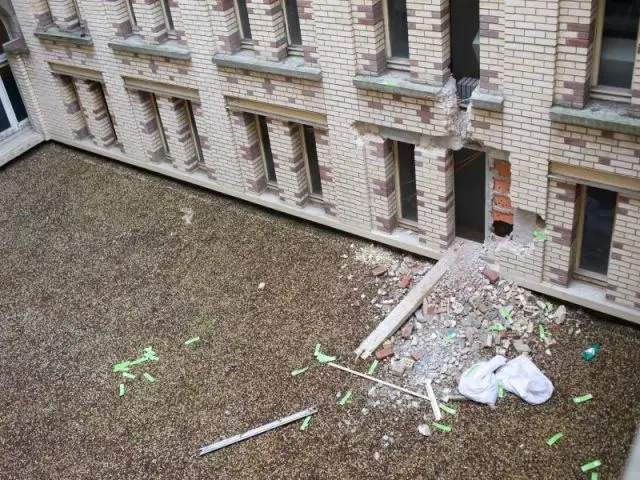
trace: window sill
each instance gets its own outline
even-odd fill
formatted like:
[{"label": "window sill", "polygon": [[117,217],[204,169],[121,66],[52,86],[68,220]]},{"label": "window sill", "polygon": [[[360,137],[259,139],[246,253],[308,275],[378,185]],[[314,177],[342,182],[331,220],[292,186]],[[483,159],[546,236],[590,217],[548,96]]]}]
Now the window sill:
[{"label": "window sill", "polygon": [[133,35],[125,39],[119,38],[113,39],[108,43],[109,47],[116,51],[135,53],[166,58],[181,60],[191,60],[191,54],[189,50],[183,46],[179,45],[175,41],[169,40],[161,44],[151,44],[146,42],[136,35]]},{"label": "window sill", "polygon": [[27,55],[29,54],[29,50],[24,37],[18,37],[3,44],[4,53],[8,56]]},{"label": "window sill", "polygon": [[56,25],[52,25],[48,27],[37,29],[34,33],[35,36],[42,40],[68,43],[78,45],[91,46],[93,45],[93,41],[90,35],[84,32],[79,31],[77,32],[70,32],[59,29]]},{"label": "window sill", "polygon": [[504,98],[501,96],[484,93],[479,92],[478,89],[475,89],[470,98],[471,105],[474,109],[478,109],[491,111],[496,112],[502,112],[504,105]]},{"label": "window sill", "polygon": [[443,93],[444,89],[441,85],[431,85],[418,83],[411,81],[409,73],[398,71],[389,70],[378,76],[357,75],[353,80],[353,83],[357,88],[385,93],[404,95],[419,98],[434,99]]},{"label": "window sill", "polygon": [[322,78],[321,69],[305,65],[303,59],[299,57],[289,57],[282,61],[278,62],[274,62],[261,59],[256,56],[254,52],[245,50],[234,54],[223,54],[219,53],[213,56],[213,63],[219,67],[236,68],[257,72],[268,73],[290,77],[314,81],[320,81]]},{"label": "window sill", "polygon": [[630,115],[629,110],[629,105],[608,101],[592,100],[585,108],[579,109],[557,106],[552,107],[550,113],[551,120],[555,122],[564,123],[633,135],[640,135],[640,119]]}]

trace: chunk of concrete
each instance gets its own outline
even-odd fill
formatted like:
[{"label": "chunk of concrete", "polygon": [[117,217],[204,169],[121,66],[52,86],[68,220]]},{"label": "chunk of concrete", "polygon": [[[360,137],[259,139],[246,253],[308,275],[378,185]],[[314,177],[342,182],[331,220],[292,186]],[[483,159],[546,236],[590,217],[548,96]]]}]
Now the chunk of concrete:
[{"label": "chunk of concrete", "polygon": [[517,339],[513,341],[513,346],[517,353],[529,353],[531,350],[529,346],[523,341],[521,339]]}]

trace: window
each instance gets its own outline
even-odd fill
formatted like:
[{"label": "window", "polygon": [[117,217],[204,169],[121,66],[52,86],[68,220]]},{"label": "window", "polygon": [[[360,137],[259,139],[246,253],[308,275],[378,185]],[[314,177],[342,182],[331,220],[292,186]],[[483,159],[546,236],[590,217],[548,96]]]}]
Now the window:
[{"label": "window", "polygon": [[156,97],[155,94],[149,93],[150,97],[151,105],[155,119],[156,120],[159,134],[164,149],[165,155],[170,153],[168,144],[165,133],[164,127],[160,115]]},{"label": "window", "polygon": [[322,189],[320,171],[317,155],[317,153],[314,128],[307,125],[302,125],[302,139],[305,157],[307,177],[309,187],[310,197],[313,200],[319,200],[322,196]]},{"label": "window", "polygon": [[471,95],[479,83],[480,70],[479,61],[479,0],[457,0],[450,2],[450,16],[451,72],[455,79],[461,108],[467,106]]},{"label": "window", "polygon": [[297,0],[283,0],[285,24],[289,47],[289,54],[295,54],[302,55],[302,50],[298,47],[302,47],[302,39],[299,18],[297,4]]},{"label": "window", "polygon": [[393,141],[393,156],[395,167],[395,176],[397,200],[399,223],[403,226],[414,226],[418,219],[416,176],[414,151],[415,153],[415,146],[411,144]]},{"label": "window", "polygon": [[577,266],[576,273],[583,276],[601,278],[607,274],[612,237],[617,197],[616,192],[594,187],[582,186],[580,193],[579,249],[577,257]]},{"label": "window", "polygon": [[241,38],[245,41],[243,46],[250,46],[252,37],[246,0],[235,0],[235,10]]},{"label": "window", "polygon": [[391,68],[408,70],[409,66],[409,50],[408,27],[406,0],[383,0],[383,9],[388,65]]},{"label": "window", "polygon": [[136,18],[134,9],[132,4],[132,0],[125,0],[125,4],[127,8],[128,13],[131,24],[134,31],[138,30],[137,18]]},{"label": "window", "polygon": [[173,32],[174,30],[174,25],[171,13],[169,4],[169,0],[160,0],[160,4],[162,9],[164,19],[166,28],[168,31]]},{"label": "window", "polygon": [[633,0],[599,0],[597,25],[596,44],[593,79],[593,92],[595,97],[601,97],[611,99],[629,99],[636,54],[638,27],[640,17],[640,2]]},{"label": "window", "polygon": [[192,106],[190,101],[184,100],[184,107],[186,111],[186,115],[189,126],[190,131],[192,140],[198,163],[200,163],[203,161],[203,157],[202,150],[196,124]]},{"label": "window", "polygon": [[11,39],[5,24],[4,25],[4,20],[0,19],[0,62],[5,60],[6,56],[5,52],[4,51],[3,44],[10,41]]},{"label": "window", "polygon": [[256,118],[257,131],[259,139],[261,154],[264,166],[268,186],[275,186],[277,183],[275,168],[269,137],[268,129],[265,117],[261,115],[257,115]]}]

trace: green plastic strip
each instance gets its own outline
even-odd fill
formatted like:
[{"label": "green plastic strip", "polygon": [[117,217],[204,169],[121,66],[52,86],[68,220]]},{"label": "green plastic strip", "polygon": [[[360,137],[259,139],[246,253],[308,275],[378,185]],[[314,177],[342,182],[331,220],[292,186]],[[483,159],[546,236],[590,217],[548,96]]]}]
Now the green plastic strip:
[{"label": "green plastic strip", "polygon": [[448,334],[444,337],[444,339],[446,342],[450,342],[456,337],[456,333],[454,332],[452,332]]},{"label": "green plastic strip", "polygon": [[495,332],[503,331],[507,329],[506,328],[504,325],[497,323],[495,323],[489,327],[489,330]]},{"label": "green plastic strip", "polygon": [[450,432],[452,429],[452,427],[448,425],[438,423],[434,422],[433,425],[436,428],[442,431],[446,432]]},{"label": "green plastic strip", "polygon": [[553,304],[550,302],[545,302],[545,306],[548,311],[551,311],[553,308]]},{"label": "green plastic strip", "polygon": [[539,240],[547,240],[547,234],[544,232],[540,232],[542,231],[535,230],[533,233],[535,238]]},{"label": "green plastic strip", "polygon": [[200,341],[200,337],[198,335],[197,337],[193,337],[184,342],[185,345],[189,345],[194,343]]},{"label": "green plastic strip", "polygon": [[590,473],[592,474],[591,475],[590,480],[598,480],[599,478],[599,474],[595,471]]},{"label": "green plastic strip", "polygon": [[300,429],[302,431],[306,431],[308,427],[310,421],[312,417],[312,415],[309,415],[303,419]]},{"label": "green plastic strip", "polygon": [[134,360],[129,360],[121,362],[113,366],[113,372],[128,372],[132,366],[140,364],[149,361],[157,361],[160,359],[153,350],[151,345],[145,348],[142,356]]},{"label": "green plastic strip", "polygon": [[373,375],[375,372],[377,368],[378,364],[378,360],[374,360],[369,367],[368,371],[367,372],[368,375]]},{"label": "green plastic strip", "polygon": [[506,320],[511,323],[513,322],[512,315],[508,308],[505,306],[504,306],[500,308],[500,313],[503,317]]},{"label": "green plastic strip", "polygon": [[455,408],[452,408],[444,404],[440,404],[439,406],[441,410],[442,410],[449,414],[454,415],[458,412],[457,411]]},{"label": "green plastic strip", "polygon": [[317,343],[315,347],[314,356],[317,356],[320,352],[321,344],[319,343]]},{"label": "green plastic strip", "polygon": [[143,374],[144,378],[151,383],[154,383],[156,380],[152,375],[146,372],[144,373]]},{"label": "green plastic strip", "polygon": [[350,390],[348,391],[347,391],[339,402],[340,405],[344,406],[350,399],[352,395],[352,391]]},{"label": "green plastic strip", "polygon": [[551,446],[557,442],[558,440],[564,436],[563,433],[559,432],[549,438],[546,443],[547,443],[547,445]]},{"label": "green plastic strip", "polygon": [[502,380],[499,380],[498,383],[498,397],[500,398],[504,398],[504,388]]},{"label": "green plastic strip", "polygon": [[123,372],[123,376],[130,379],[135,379],[136,377],[137,376],[128,372]]},{"label": "green plastic strip", "polygon": [[541,325],[539,325],[539,335],[541,340],[545,340],[546,338],[546,333],[544,327]]},{"label": "green plastic strip", "polygon": [[573,401],[575,404],[579,404],[590,400],[593,398],[592,394],[584,394],[586,395],[575,397],[574,396]]},{"label": "green plastic strip", "polygon": [[327,363],[332,362],[336,360],[336,357],[332,356],[325,355],[324,353],[320,352],[316,357],[317,361],[321,363]]},{"label": "green plastic strip", "polygon": [[119,396],[124,396],[125,394],[125,385],[124,383],[120,383],[119,386]]},{"label": "green plastic strip", "polygon": [[581,468],[582,472],[586,472],[595,468],[599,468],[602,464],[600,460],[595,460],[582,465]]},{"label": "green plastic strip", "polygon": [[305,368],[295,369],[291,372],[291,376],[296,376],[305,373],[308,369],[310,367],[303,367]]}]

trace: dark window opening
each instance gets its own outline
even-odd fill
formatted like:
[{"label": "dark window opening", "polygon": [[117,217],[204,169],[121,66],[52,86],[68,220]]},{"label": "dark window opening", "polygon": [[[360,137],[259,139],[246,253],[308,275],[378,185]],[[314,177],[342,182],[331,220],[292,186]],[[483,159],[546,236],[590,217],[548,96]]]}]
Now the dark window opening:
[{"label": "dark window opening", "polygon": [[26,119],[28,115],[16,81],[8,65],[4,65],[0,70],[0,75],[8,96],[13,111],[18,122]]},{"label": "dark window opening", "polygon": [[297,0],[284,0],[286,19],[286,26],[288,35],[289,45],[298,46],[302,46],[302,39],[297,4]]},{"label": "dark window opening", "polygon": [[607,0],[606,2],[603,22],[598,80],[598,85],[630,89],[632,81],[636,52],[638,28],[640,16],[640,3],[636,0]]},{"label": "dark window opening", "polygon": [[389,57],[409,59],[409,46],[408,25],[406,0],[387,0],[387,21],[388,41]]},{"label": "dark window opening", "polygon": [[458,93],[462,106],[466,106],[473,90],[477,87],[480,75],[479,60],[479,0],[457,0],[450,2],[450,10],[451,68],[452,74],[456,80]]},{"label": "dark window opening", "polygon": [[584,204],[582,237],[579,264],[579,268],[599,274],[606,275],[608,268],[616,205],[617,193],[607,190],[594,187],[586,187],[584,191]]},{"label": "dark window opening", "polygon": [[265,117],[260,115],[258,116],[259,132],[262,153],[265,166],[265,172],[267,177],[267,181],[273,183],[277,182],[275,167],[272,154],[269,136],[268,129]]},{"label": "dark window opening", "polygon": [[513,229],[513,225],[503,221],[495,220],[492,225],[492,229],[494,234],[500,237],[506,237],[512,233]]},{"label": "dark window opening", "polygon": [[167,30],[172,31],[174,30],[174,25],[169,3],[169,0],[162,0],[162,4],[163,12],[165,17],[165,21]]},{"label": "dark window opening", "polygon": [[4,51],[3,44],[10,41],[10,37],[8,32],[2,20],[0,18],[0,55],[4,55]]},{"label": "dark window opening", "polygon": [[196,122],[193,110],[193,107],[190,101],[185,101],[185,106],[188,117],[189,125],[191,132],[193,142],[197,157],[197,162],[202,162],[203,158],[202,149]]},{"label": "dark window opening", "polygon": [[249,20],[249,16],[247,7],[246,0],[236,0],[236,6],[238,19],[241,35],[244,40],[252,40],[252,35]]},{"label": "dark window opening", "polygon": [[486,166],[485,153],[464,148],[454,153],[455,222],[457,236],[479,242],[484,242],[485,238],[486,198]]},{"label": "dark window opening", "polygon": [[416,178],[415,161],[415,145],[401,142],[395,142],[397,167],[397,183],[399,198],[400,214],[400,218],[406,220],[416,222],[418,219]]},{"label": "dark window opening", "polygon": [[317,150],[316,146],[314,129],[310,126],[304,125],[303,128],[304,141],[307,159],[307,164],[309,177],[310,189],[311,193],[318,196],[322,196],[322,189],[320,171],[317,155]]}]

